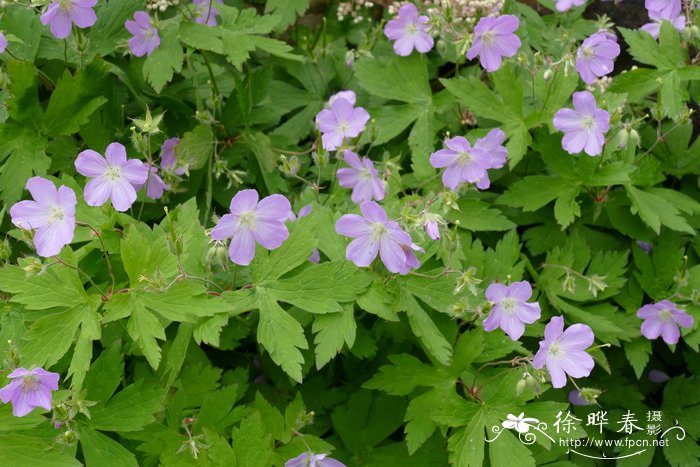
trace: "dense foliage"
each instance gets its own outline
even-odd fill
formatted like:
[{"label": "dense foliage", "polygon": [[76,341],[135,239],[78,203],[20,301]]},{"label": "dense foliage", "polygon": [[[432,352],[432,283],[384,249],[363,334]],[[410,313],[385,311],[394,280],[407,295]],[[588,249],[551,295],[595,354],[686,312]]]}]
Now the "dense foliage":
[{"label": "dense foliage", "polygon": [[[223,465],[228,466],[520,466],[541,464],[696,465],[700,464],[700,239],[700,150],[695,111],[700,100],[700,33],[695,2],[648,0],[643,23],[622,27],[577,0],[505,1],[393,1],[231,0],[19,0],[0,2],[0,353],[0,464],[11,466]],[[611,9],[642,8],[625,2]]]}]

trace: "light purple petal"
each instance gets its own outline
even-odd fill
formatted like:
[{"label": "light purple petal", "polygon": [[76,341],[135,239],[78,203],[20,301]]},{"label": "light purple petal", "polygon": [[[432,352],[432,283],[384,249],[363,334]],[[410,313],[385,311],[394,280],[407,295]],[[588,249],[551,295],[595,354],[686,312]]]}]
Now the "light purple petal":
[{"label": "light purple petal", "polygon": [[211,237],[215,240],[222,241],[233,236],[233,235],[238,228],[240,224],[240,220],[239,216],[232,214],[226,214],[220,218],[217,224],[210,232]]},{"label": "light purple petal", "polygon": [[101,176],[91,179],[86,185],[84,191],[84,196],[86,203],[90,206],[100,206],[104,205],[111,194],[111,182],[106,178]]},{"label": "light purple petal", "polygon": [[95,151],[87,149],[79,153],[75,161],[76,170],[82,175],[88,177],[96,177],[102,175],[107,169],[107,161],[100,154]]},{"label": "light purple petal", "polygon": [[360,207],[362,214],[368,221],[373,222],[386,223],[388,219],[385,211],[380,205],[373,201],[362,203]]},{"label": "light purple petal", "polygon": [[372,225],[364,218],[355,214],[348,214],[343,216],[336,222],[335,229],[338,234],[348,237],[353,238],[370,235],[372,231]]},{"label": "light purple petal", "polygon": [[351,241],[346,250],[346,258],[354,263],[359,267],[367,267],[373,262],[377,255],[379,250],[379,241],[374,240],[369,236],[360,236]]},{"label": "light purple petal", "polygon": [[240,226],[234,234],[231,241],[229,249],[230,259],[236,264],[243,266],[249,265],[255,254],[255,240],[250,230],[242,226]]},{"label": "light purple petal", "polygon": [[57,191],[55,185],[51,181],[41,177],[36,176],[29,179],[26,184],[26,188],[30,193],[35,201],[41,204],[48,205],[54,205],[59,203]]},{"label": "light purple petal", "polygon": [[403,249],[401,247],[397,242],[385,236],[381,239],[380,246],[380,256],[383,263],[390,272],[397,273],[401,271],[404,267],[406,262],[406,256]]},{"label": "light purple petal", "polygon": [[238,192],[232,199],[230,203],[230,213],[237,215],[252,211],[256,208],[259,198],[257,191],[253,189],[246,189]]},{"label": "light purple petal", "polygon": [[67,218],[62,221],[56,221],[48,224],[37,231],[34,237],[34,241],[38,256],[46,257],[50,257],[58,254],[64,246],[72,241],[74,234],[75,224],[75,220],[71,218]]},{"label": "light purple petal", "polygon": [[256,218],[265,220],[283,222],[287,219],[292,211],[290,202],[285,196],[278,194],[273,194],[262,199],[254,210]]},{"label": "light purple petal", "polygon": [[121,166],[125,164],[127,160],[126,148],[120,143],[115,142],[108,145],[105,152],[106,159],[108,163],[115,165]]},{"label": "light purple petal", "polygon": [[258,219],[255,223],[252,232],[254,239],[264,247],[269,250],[277,249],[289,236],[289,232],[283,222],[270,220]]},{"label": "light purple petal", "polygon": [[113,207],[118,211],[123,212],[129,209],[137,199],[136,189],[127,180],[123,179],[111,183],[111,192],[110,197]]}]

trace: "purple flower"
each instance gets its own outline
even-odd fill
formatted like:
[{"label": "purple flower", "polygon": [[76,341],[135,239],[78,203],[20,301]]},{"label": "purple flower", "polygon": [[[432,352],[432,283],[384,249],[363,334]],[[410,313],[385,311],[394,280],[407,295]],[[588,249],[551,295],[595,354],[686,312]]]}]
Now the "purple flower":
[{"label": "purple flower", "polygon": [[247,189],[238,192],[230,202],[230,213],[221,217],[217,225],[211,230],[211,238],[221,241],[232,238],[229,249],[230,258],[236,264],[244,266],[249,265],[254,256],[256,242],[269,250],[277,249],[290,235],[284,222],[290,217],[291,206],[286,197],[278,194],[270,195],[258,202],[259,198],[258,192],[253,189]]},{"label": "purple flower", "polygon": [[519,22],[518,18],[512,15],[503,15],[498,17],[483,17],[474,29],[475,35],[475,39],[471,47],[467,53],[467,58],[471,60],[478,55],[482,66],[486,71],[493,72],[499,69],[502,63],[502,57],[511,57],[516,54],[521,45],[521,40],[513,33],[519,28]]},{"label": "purple flower", "polygon": [[493,129],[483,138],[477,140],[473,147],[466,138],[459,136],[452,138],[446,139],[444,143],[447,149],[438,150],[430,156],[430,164],[436,168],[446,168],[442,176],[443,184],[454,191],[463,183],[475,183],[478,188],[487,189],[490,185],[487,169],[501,168],[505,165],[507,158],[507,149],[501,145],[505,139],[505,134],[499,129]]},{"label": "purple flower", "polygon": [[568,10],[574,6],[581,6],[585,4],[585,0],[556,0],[556,9],[560,12],[564,12]]},{"label": "purple flower", "polygon": [[587,91],[573,93],[573,105],[575,110],[564,108],[556,112],[553,121],[555,128],[566,133],[562,141],[562,147],[571,154],[576,154],[583,150],[590,156],[595,156],[601,154],[605,140],[604,135],[609,129],[610,116],[607,111],[597,108],[594,96]]},{"label": "purple flower", "polygon": [[173,137],[164,141],[161,147],[161,161],[160,165],[163,170],[172,171],[177,175],[183,175],[186,171],[186,167],[181,166],[177,166],[176,148],[180,141],[179,137]]},{"label": "purple flower", "polygon": [[59,374],[46,371],[40,367],[30,370],[21,367],[16,369],[8,375],[8,378],[15,380],[0,390],[0,399],[5,403],[12,402],[14,416],[19,417],[27,415],[36,407],[40,407],[48,410],[52,410],[52,392],[58,389]]},{"label": "purple flower", "polygon": [[91,150],[82,151],[78,156],[75,162],[76,169],[82,175],[92,178],[85,187],[84,194],[87,204],[91,206],[102,206],[109,198],[113,207],[118,211],[125,211],[130,208],[136,199],[136,186],[142,186],[148,178],[148,168],[139,160],[133,159],[127,160],[126,148],[121,143],[111,143],[105,151],[106,160],[98,152]]},{"label": "purple flower", "polygon": [[4,53],[7,47],[7,43],[8,44],[4,34],[1,31],[0,33],[0,53]]},{"label": "purple flower", "polygon": [[145,183],[143,184],[138,184],[134,185],[135,190],[137,191],[146,186],[146,196],[155,200],[160,199],[163,195],[165,190],[169,189],[169,187],[162,179],[159,175],[157,167],[151,165],[150,169],[150,173]]},{"label": "purple flower", "polygon": [[[298,216],[294,216],[294,213],[290,211],[290,220],[300,219],[307,216],[311,213],[312,209],[312,205],[309,204],[301,208],[298,213]],[[320,263],[320,253],[318,249],[314,248],[308,260],[313,263]]]},{"label": "purple flower", "polygon": [[215,1],[220,4],[222,4],[221,0],[193,0],[195,22],[202,24],[205,24],[212,27],[217,25],[217,21],[218,11],[213,4]]},{"label": "purple flower", "polygon": [[70,35],[73,22],[79,28],[86,28],[94,25],[97,19],[96,15],[92,8],[96,5],[97,0],[59,0],[51,2],[47,9],[41,16],[41,21],[43,25],[50,24],[50,29],[53,35],[59,39],[64,39]]},{"label": "purple flower", "polygon": [[353,238],[346,250],[346,258],[360,267],[367,267],[374,261],[378,254],[389,272],[407,274],[411,269],[420,265],[412,250],[419,249],[412,241],[410,235],[400,228],[397,222],[388,220],[386,213],[383,208],[373,201],[360,204],[362,216],[351,214],[343,215],[336,223],[336,232],[341,235]]},{"label": "purple flower", "polygon": [[686,21],[686,17],[681,14],[681,4],[679,0],[670,3],[667,7],[660,10],[649,10],[649,16],[653,21],[642,26],[640,29],[647,32],[656,39],[658,39],[663,21],[670,21],[678,31],[682,31],[685,27]]},{"label": "purple flower", "polygon": [[426,232],[431,239],[436,240],[440,240],[440,236],[439,227],[437,220],[433,219],[426,222],[424,227]]},{"label": "purple flower", "polygon": [[585,406],[592,405],[595,403],[588,400],[583,397],[581,393],[577,388],[569,392],[568,397],[569,402],[573,405],[580,406]]},{"label": "purple flower", "polygon": [[674,17],[678,15],[682,8],[681,0],[645,0],[645,7],[648,11],[651,18],[652,13],[661,14],[667,15],[667,17]]},{"label": "purple flower", "polygon": [[397,55],[402,56],[406,56],[410,55],[414,48],[421,53],[427,53],[433,48],[434,42],[433,38],[427,33],[429,16],[420,15],[417,8],[414,4],[408,3],[399,8],[398,17],[389,21],[385,27],[384,33],[388,39],[394,41],[393,48]]},{"label": "purple flower", "polygon": [[585,84],[592,84],[597,77],[602,77],[613,71],[614,66],[613,61],[620,53],[620,46],[617,44],[615,36],[605,31],[601,31],[593,34],[584,41],[578,50],[577,55],[576,68]]},{"label": "purple flower", "polygon": [[526,281],[519,281],[508,286],[498,283],[491,283],[485,293],[487,299],[494,304],[493,309],[483,323],[485,330],[489,332],[499,327],[515,342],[524,334],[525,324],[531,324],[537,321],[541,315],[539,303],[526,303],[532,295],[531,285]]},{"label": "purple flower", "polygon": [[26,182],[26,187],[33,197],[34,201],[27,200],[18,202],[11,207],[10,212],[12,223],[19,228],[27,230],[36,230],[34,237],[34,243],[37,250],[37,254],[43,257],[50,257],[58,254],[62,248],[73,240],[76,221],[75,217],[76,195],[70,187],[62,186],[57,190],[52,182],[40,177],[32,177]]},{"label": "purple flower", "polygon": [[650,340],[655,339],[661,336],[666,343],[670,345],[678,342],[680,335],[679,326],[691,328],[694,322],[693,318],[684,311],[679,309],[671,302],[667,300],[663,300],[657,303],[644,305],[637,312],[637,317],[644,320],[641,327],[641,332],[643,336]]},{"label": "purple flower", "polygon": [[373,162],[368,158],[364,156],[361,161],[357,154],[349,150],[343,152],[345,162],[351,167],[338,169],[336,174],[338,178],[340,185],[346,188],[352,188],[351,200],[356,204],[374,200],[381,201],[385,195],[385,187],[383,181],[378,177],[378,173],[374,166]]},{"label": "purple flower", "polygon": [[332,102],[329,109],[325,109],[319,112],[316,117],[316,122],[317,128],[321,131],[323,147],[329,151],[334,151],[337,147],[342,145],[345,138],[352,138],[358,136],[364,129],[366,124],[369,119],[369,115],[365,109],[360,107],[354,108],[352,103],[345,98],[339,97]]},{"label": "purple flower", "polygon": [[356,96],[355,92],[351,90],[341,91],[331,96],[328,100],[328,106],[332,105],[336,100],[341,98],[347,100],[350,104],[354,106],[356,102]]},{"label": "purple flower", "polygon": [[638,240],[637,239],[636,243],[641,249],[647,253],[651,252],[653,248],[653,244],[644,241]]},{"label": "purple flower", "polygon": [[284,465],[284,467],[347,467],[342,463],[334,459],[327,457],[327,454],[303,453],[298,456],[287,461]]},{"label": "purple flower", "polygon": [[158,31],[152,22],[150,17],[146,11],[138,11],[134,13],[134,20],[129,20],[125,21],[125,27],[132,35],[128,42],[130,50],[134,56],[139,57],[146,55],[150,55],[160,44],[160,39]]},{"label": "purple flower", "polygon": [[650,381],[658,384],[666,382],[670,380],[670,376],[666,373],[660,370],[656,369],[651,369],[648,374],[648,378]]},{"label": "purple flower", "polygon": [[562,316],[554,316],[546,326],[543,339],[540,343],[540,348],[534,357],[533,364],[535,368],[540,369],[545,365],[549,373],[554,389],[566,386],[566,374],[574,378],[588,377],[594,366],[593,358],[584,350],[593,345],[594,335],[589,326],[582,324],[574,324],[564,331],[564,321]]}]

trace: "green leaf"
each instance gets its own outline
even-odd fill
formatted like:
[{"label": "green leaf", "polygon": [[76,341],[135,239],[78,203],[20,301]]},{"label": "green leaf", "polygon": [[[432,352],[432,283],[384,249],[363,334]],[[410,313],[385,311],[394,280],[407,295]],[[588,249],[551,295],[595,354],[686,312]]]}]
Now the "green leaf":
[{"label": "green leaf", "polygon": [[452,433],[448,441],[448,447],[450,454],[450,461],[452,465],[463,467],[479,467],[483,465],[484,457],[485,416],[483,409],[477,411],[467,426]]},{"label": "green leaf", "polygon": [[40,367],[51,367],[67,352],[73,343],[77,331],[83,318],[83,314],[87,311],[84,305],[72,308],[63,312],[45,316],[34,322],[22,339],[29,342],[22,346],[22,355],[27,362]]},{"label": "green leaf", "polygon": [[509,230],[517,226],[505,217],[501,211],[480,200],[474,199],[463,199],[458,202],[459,211],[453,210],[448,213],[446,218],[452,222],[459,221],[458,227],[472,231],[502,231]]},{"label": "green leaf", "polygon": [[37,54],[41,40],[42,29],[45,28],[41,23],[39,18],[32,9],[28,8],[24,5],[12,3],[4,6],[3,15],[0,19],[0,30],[7,36],[11,35],[17,37],[20,42],[10,42],[8,46],[9,51],[16,57],[29,62],[33,62]]},{"label": "green leaf", "polygon": [[341,311],[315,317],[312,330],[316,335],[314,340],[315,346],[314,350],[316,357],[316,369],[320,369],[340,352],[344,344],[347,344],[348,348],[352,348],[355,340],[357,326],[354,317],[353,309],[352,305],[346,305]]},{"label": "green leaf", "polygon": [[91,367],[86,376],[84,385],[87,393],[87,399],[90,400],[105,403],[114,393],[121,383],[123,371],[123,365],[121,347],[119,342],[117,341],[105,349],[96,360],[92,363]]},{"label": "green leaf", "polygon": [[302,326],[273,300],[259,293],[258,296],[260,316],[257,333],[258,342],[269,352],[272,359],[279,366],[291,377],[298,382],[302,381],[302,366],[304,359],[299,349],[308,349],[308,345]]},{"label": "green leaf", "polygon": [[309,0],[267,0],[265,7],[265,13],[273,13],[279,17],[279,22],[275,30],[278,32],[282,32],[295,22],[298,17],[302,16],[309,7]]},{"label": "green leaf", "polygon": [[565,194],[571,190],[572,181],[561,178],[543,175],[532,175],[524,178],[514,183],[503,195],[498,198],[498,202],[509,206],[522,208],[525,211],[535,211],[546,205],[552,201]]},{"label": "green leaf", "polygon": [[0,434],[0,465],[5,465],[15,467],[36,467],[39,465],[42,467],[81,467],[82,465],[70,452],[57,446],[53,440],[47,442],[46,438],[40,438],[36,436],[30,436],[14,434]]},{"label": "green leaf", "polygon": [[138,10],[143,8],[143,4],[137,0],[121,0],[117,2],[99,2],[97,13],[97,22],[89,29],[88,36],[88,50],[90,54],[95,54],[103,57],[109,55],[116,47],[120,40],[129,36],[128,32],[124,26],[125,21],[132,18],[134,13]]},{"label": "green leaf", "polygon": [[434,147],[433,143],[435,132],[433,128],[433,114],[431,106],[426,106],[419,116],[409,135],[408,142],[411,149],[411,167],[415,177],[419,180],[426,180],[435,175],[435,170],[430,163],[429,156]]},{"label": "green leaf", "polygon": [[10,205],[21,198],[26,180],[35,175],[45,175],[52,161],[46,155],[47,140],[38,134],[30,126],[20,125],[13,123],[5,123],[0,128],[0,163],[4,160],[4,164],[0,167],[0,194],[5,205]]},{"label": "green leaf", "polygon": [[503,123],[520,121],[521,117],[515,112],[511,106],[505,104],[501,98],[487,87],[482,81],[474,77],[469,78],[441,79],[440,81],[447,89],[452,94],[457,98],[459,103],[467,108],[477,116],[498,121]]},{"label": "green leaf", "polygon": [[640,379],[652,353],[651,342],[646,339],[637,339],[624,343],[624,350],[627,358],[634,370],[637,379]]},{"label": "green leaf", "polygon": [[664,198],[656,194],[638,189],[631,185],[625,185],[627,194],[632,204],[631,209],[632,214],[638,214],[640,218],[659,235],[661,224],[673,230],[688,233],[692,235],[696,233],[676,207]]},{"label": "green leaf", "polygon": [[243,420],[239,427],[233,429],[232,434],[232,445],[236,456],[236,467],[266,467],[271,465],[273,450],[273,440],[270,434],[266,429],[260,412],[255,411]]},{"label": "green leaf", "polygon": [[662,84],[660,92],[660,98],[663,105],[665,114],[670,118],[675,119],[685,107],[685,102],[688,98],[688,94],[682,85],[678,73],[674,72],[668,72],[662,79]]},{"label": "green leaf", "polygon": [[159,94],[165,85],[171,81],[175,73],[179,73],[182,68],[184,57],[183,50],[179,40],[180,16],[161,22],[161,27],[159,28],[160,44],[146,59],[143,66],[143,74],[146,80],[153,88]]},{"label": "green leaf", "polygon": [[557,198],[554,207],[554,216],[560,226],[564,229],[574,222],[575,218],[580,217],[581,213],[580,206],[576,199],[580,191],[580,186],[574,184],[569,186],[569,188]]},{"label": "green leaf", "polygon": [[318,241],[314,234],[316,225],[315,214],[312,210],[311,215],[297,220],[297,221],[288,225],[290,232],[289,238],[278,248],[272,251],[267,257],[259,251],[251,267],[255,276],[258,281],[277,279],[286,273],[303,264],[308,263],[308,259],[316,245]]},{"label": "green leaf", "polygon": [[628,51],[633,58],[639,62],[647,65],[651,65],[661,69],[669,69],[675,67],[674,59],[676,53],[670,54],[658,44],[656,40],[648,33],[644,31],[622,28],[618,28],[629,46]]},{"label": "green leaf", "polygon": [[407,292],[402,292],[401,301],[403,307],[407,315],[410,327],[415,335],[429,354],[439,362],[445,365],[449,365],[451,357],[452,348],[430,317],[414,297]]},{"label": "green leaf", "polygon": [[[415,103],[424,105],[432,100],[432,93],[429,85],[427,61],[421,54],[413,54],[408,57],[400,57],[393,54],[385,62],[374,58],[364,58],[356,61],[353,66],[353,70],[359,81],[360,86],[375,96],[387,99],[391,99],[409,103]],[[404,77],[400,86],[395,85],[398,76]]]},{"label": "green leaf", "polygon": [[0,290],[13,294],[11,301],[23,305],[30,310],[42,310],[59,307],[64,308],[74,307],[87,301],[87,295],[84,290],[77,271],[62,265],[57,264],[47,268],[40,274],[27,274],[19,266],[7,266],[0,268]]},{"label": "green leaf", "polygon": [[379,372],[374,374],[372,378],[363,384],[363,388],[383,391],[391,395],[402,396],[410,394],[416,387],[426,387],[449,386],[455,383],[453,379],[439,367],[429,366],[410,354],[389,355],[388,359],[392,364],[380,367]]},{"label": "green leaf", "polygon": [[134,454],[121,444],[113,439],[86,426],[80,428],[80,442],[87,466],[122,467],[138,467],[138,463]]},{"label": "green leaf", "polygon": [[57,83],[49,101],[44,120],[45,133],[49,136],[70,135],[78,132],[81,125],[85,124],[93,113],[108,101],[104,96],[104,87],[108,79],[107,68],[101,59],[97,59],[85,68],[77,72],[75,76],[71,76],[70,72],[66,70],[61,78]]},{"label": "green leaf", "polygon": [[169,283],[168,279],[176,275],[178,270],[176,257],[170,252],[166,237],[158,226],[153,230],[141,222],[130,226],[120,243],[121,257],[132,288],[141,288],[145,286],[165,286]]},{"label": "green leaf", "polygon": [[166,338],[164,328],[157,317],[149,310],[145,307],[143,301],[139,297],[132,295],[128,301],[130,308],[130,317],[127,326],[127,330],[130,336],[139,347],[150,365],[154,370],[158,368],[161,357],[161,350],[156,339],[165,340]]},{"label": "green leaf", "polygon": [[175,148],[177,160],[182,162],[183,165],[187,165],[192,170],[196,170],[202,168],[212,156],[214,147],[214,134],[212,128],[208,125],[200,124],[191,131],[184,134],[180,142]]},{"label": "green leaf", "polygon": [[95,429],[103,431],[128,432],[138,431],[156,420],[155,415],[163,410],[163,390],[153,384],[143,385],[143,381],[137,381],[116,394],[105,406],[97,405],[91,412],[90,426]]}]

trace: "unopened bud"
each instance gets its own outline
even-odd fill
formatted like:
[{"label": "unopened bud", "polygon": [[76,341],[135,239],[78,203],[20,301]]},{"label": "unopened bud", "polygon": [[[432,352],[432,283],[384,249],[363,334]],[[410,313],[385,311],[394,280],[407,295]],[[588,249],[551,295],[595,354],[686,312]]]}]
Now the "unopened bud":
[{"label": "unopened bud", "polygon": [[543,78],[545,81],[550,81],[548,80],[552,79],[554,73],[553,72],[551,68],[550,68],[544,71]]}]

